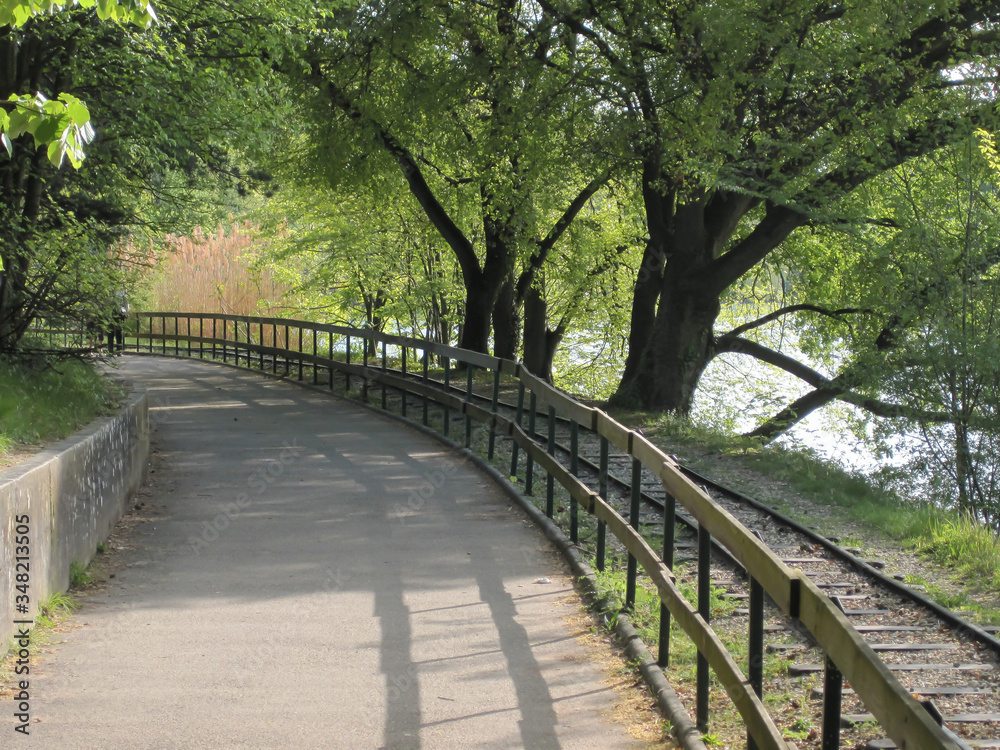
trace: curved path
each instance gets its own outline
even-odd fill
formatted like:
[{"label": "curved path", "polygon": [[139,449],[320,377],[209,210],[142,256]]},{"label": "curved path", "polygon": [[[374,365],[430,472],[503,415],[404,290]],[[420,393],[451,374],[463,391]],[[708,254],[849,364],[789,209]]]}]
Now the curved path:
[{"label": "curved path", "polygon": [[251,374],[204,363],[150,358],[125,358],[121,374],[148,387],[159,460],[150,500],[156,514],[138,529],[122,570],[76,619],[85,622],[33,670],[31,737],[16,737],[15,745],[95,750],[99,748],[531,748],[640,748],[608,715],[614,695],[564,619],[576,611],[568,577],[542,537],[487,478],[433,440],[352,404]]}]

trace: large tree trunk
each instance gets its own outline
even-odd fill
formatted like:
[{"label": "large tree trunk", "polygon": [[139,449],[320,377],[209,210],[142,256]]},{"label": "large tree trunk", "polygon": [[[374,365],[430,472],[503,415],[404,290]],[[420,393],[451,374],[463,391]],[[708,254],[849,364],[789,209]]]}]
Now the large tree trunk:
[{"label": "large tree trunk", "polygon": [[39,217],[44,184],[40,174],[45,167],[45,148],[28,151],[24,141],[16,145],[15,158],[0,167],[2,185],[13,185],[13,191],[4,193],[0,199],[4,204],[6,219],[0,227],[0,241],[11,249],[3,255],[3,281],[0,287],[0,351],[10,351],[16,347],[30,325],[36,310],[28,296],[27,286],[32,264],[31,258],[26,250],[32,231]]},{"label": "large tree trunk", "polygon": [[720,309],[720,294],[706,279],[706,269],[713,260],[719,238],[708,231],[705,219],[706,200],[696,200],[678,207],[655,191],[648,189],[643,197],[650,236],[634,290],[629,354],[621,382],[613,400],[616,404],[629,407],[689,414],[698,381],[712,357],[713,327]]},{"label": "large tree trunk", "polygon": [[478,352],[488,352],[493,304],[492,299],[480,288],[480,284],[466,284],[466,295],[464,304],[465,314],[458,347]]},{"label": "large tree trunk", "polygon": [[3,271],[0,271],[0,352],[12,350],[17,345],[16,323],[19,318],[18,311],[19,307],[18,300],[20,296],[19,291],[20,284],[18,280],[19,273],[18,268],[19,262],[11,255],[4,253],[3,258]]},{"label": "large tree trunk", "polygon": [[552,382],[554,355],[565,332],[560,326],[555,330],[549,329],[547,318],[547,304],[541,291],[533,286],[526,295],[524,306],[524,346],[522,362],[529,372],[549,382]]},{"label": "large tree trunk", "polygon": [[[715,353],[713,329],[725,290],[759,262],[805,220],[800,214],[779,206],[769,206],[752,231],[726,249],[740,221],[760,201],[737,192],[717,191],[693,195],[677,205],[656,190],[645,190],[644,200],[650,240],[638,275],[634,294],[628,358],[623,376],[611,403],[624,407],[689,414],[699,380]],[[660,274],[658,260],[665,260]]]},{"label": "large tree trunk", "polygon": [[516,359],[519,346],[520,329],[515,295],[514,278],[509,274],[500,289],[493,307],[492,315],[494,344],[494,356],[511,360]]},{"label": "large tree trunk", "polygon": [[621,385],[611,401],[623,406],[631,405],[637,401],[631,386],[638,374],[653,333],[653,326],[667,262],[673,204],[672,197],[665,197],[651,187],[658,178],[658,165],[647,164],[643,172],[643,198],[647,229],[649,236],[637,275],[633,292],[628,341],[628,350]]},{"label": "large tree trunk", "polygon": [[698,288],[683,288],[683,284],[671,283],[669,289],[663,291],[655,320],[647,326],[648,342],[629,380],[623,379],[614,398],[620,404],[651,410],[688,414],[691,410],[696,389],[702,374],[714,355],[713,346],[713,326],[720,309],[719,297]]},{"label": "large tree trunk", "polygon": [[[31,253],[31,239],[42,212],[42,202],[47,190],[54,191],[56,179],[48,162],[45,147],[33,147],[31,136],[23,135],[15,141],[12,154],[0,152],[0,245],[4,245],[2,280],[0,287],[0,351],[9,351],[17,346],[38,313],[51,312],[44,309],[48,300],[44,292],[33,298],[30,286],[35,263]],[[70,84],[70,70],[67,61],[71,60],[77,44],[75,39],[43,38],[33,32],[11,34],[9,27],[0,40],[0,100],[6,100],[11,94],[62,91]]]}]

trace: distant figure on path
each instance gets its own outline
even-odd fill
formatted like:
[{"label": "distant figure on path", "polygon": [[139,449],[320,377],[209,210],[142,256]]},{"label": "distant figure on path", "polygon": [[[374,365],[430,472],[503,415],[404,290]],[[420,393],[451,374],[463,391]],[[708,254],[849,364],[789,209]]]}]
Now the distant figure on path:
[{"label": "distant figure on path", "polygon": [[111,325],[108,331],[108,349],[110,354],[119,353],[124,351],[124,333],[123,329],[124,323],[128,316],[130,308],[126,291],[120,288],[115,294],[114,305],[112,311],[112,316]]}]

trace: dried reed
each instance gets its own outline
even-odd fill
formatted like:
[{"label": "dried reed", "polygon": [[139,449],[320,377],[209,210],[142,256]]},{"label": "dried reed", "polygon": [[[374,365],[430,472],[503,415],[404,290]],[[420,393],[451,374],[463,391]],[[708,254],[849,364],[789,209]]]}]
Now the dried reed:
[{"label": "dried reed", "polygon": [[255,227],[248,223],[235,222],[228,228],[220,224],[212,234],[206,234],[199,226],[188,236],[169,235],[166,239],[167,251],[162,258],[150,286],[148,303],[150,310],[197,312],[271,316],[284,306],[291,287],[275,279],[273,270],[260,262],[260,252],[256,246]]}]

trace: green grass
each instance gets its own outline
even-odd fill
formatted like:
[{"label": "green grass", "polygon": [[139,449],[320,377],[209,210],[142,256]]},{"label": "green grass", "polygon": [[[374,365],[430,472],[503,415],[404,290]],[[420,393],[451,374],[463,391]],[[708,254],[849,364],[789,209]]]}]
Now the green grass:
[{"label": "green grass", "polygon": [[70,588],[81,588],[93,583],[93,578],[87,567],[78,562],[72,562],[70,569]]},{"label": "green grass", "polygon": [[[29,652],[33,656],[51,643],[59,625],[68,618],[79,605],[70,593],[55,593],[40,603],[34,626],[31,631],[31,638]],[[6,645],[6,652],[0,643],[0,695],[4,688],[14,684],[14,661],[17,650],[14,646],[14,642],[12,638]]]},{"label": "green grass", "polygon": [[36,621],[36,627],[52,627],[71,612],[76,610],[79,606],[68,592],[60,592],[52,595],[40,604],[39,611]]},{"label": "green grass", "polygon": [[46,442],[66,437],[97,416],[107,413],[116,403],[112,386],[91,366],[78,361],[61,362],[49,367],[28,367],[0,362],[0,456],[13,451],[19,444]]}]

